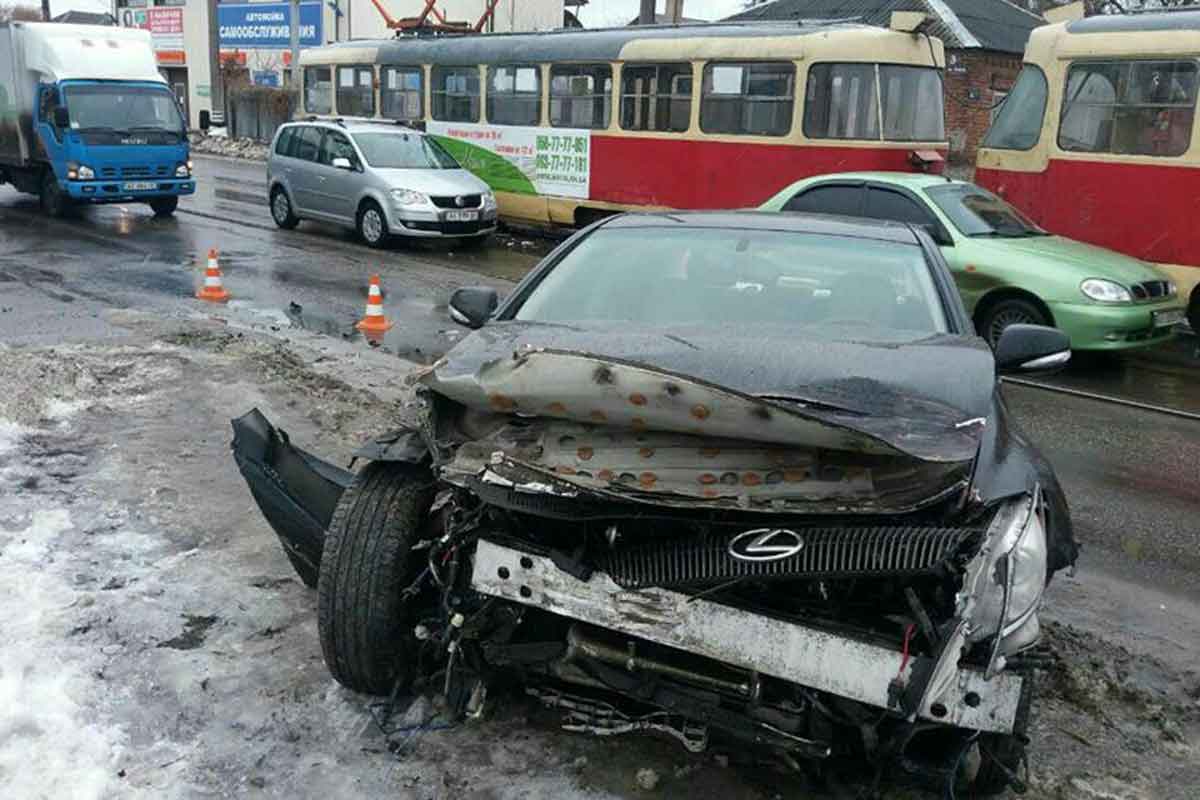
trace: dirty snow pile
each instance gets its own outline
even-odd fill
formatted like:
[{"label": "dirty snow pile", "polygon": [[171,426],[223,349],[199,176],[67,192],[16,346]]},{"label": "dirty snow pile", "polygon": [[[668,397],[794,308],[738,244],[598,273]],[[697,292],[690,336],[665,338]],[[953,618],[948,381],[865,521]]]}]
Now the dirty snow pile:
[{"label": "dirty snow pile", "polygon": [[92,711],[96,698],[108,689],[96,676],[102,655],[86,645],[74,644],[69,634],[82,595],[73,587],[68,563],[60,558],[62,537],[74,528],[68,509],[36,507],[15,490],[29,479],[11,461],[25,435],[36,433],[0,418],[0,608],[4,613],[0,631],[0,783],[5,797],[92,800],[111,796],[110,785],[126,737],[120,727],[99,718]]}]

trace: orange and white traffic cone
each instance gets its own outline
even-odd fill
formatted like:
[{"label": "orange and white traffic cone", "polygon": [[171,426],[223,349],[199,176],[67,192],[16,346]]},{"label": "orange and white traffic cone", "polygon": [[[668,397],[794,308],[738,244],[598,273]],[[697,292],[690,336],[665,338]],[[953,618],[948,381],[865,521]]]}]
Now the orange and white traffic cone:
[{"label": "orange and white traffic cone", "polygon": [[368,296],[364,318],[356,324],[356,328],[365,333],[383,333],[392,327],[392,323],[388,321],[383,312],[383,304],[379,278],[377,274],[370,277]]},{"label": "orange and white traffic cone", "polygon": [[209,251],[203,286],[196,293],[197,298],[212,302],[227,302],[231,296],[222,285],[217,250],[214,248]]}]

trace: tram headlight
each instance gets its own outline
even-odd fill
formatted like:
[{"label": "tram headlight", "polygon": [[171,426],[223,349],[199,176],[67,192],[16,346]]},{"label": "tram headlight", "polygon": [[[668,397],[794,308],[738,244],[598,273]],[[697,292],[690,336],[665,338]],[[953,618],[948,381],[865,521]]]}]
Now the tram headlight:
[{"label": "tram headlight", "polygon": [[1110,280],[1094,278],[1090,278],[1083,281],[1080,285],[1081,292],[1090,299],[1100,302],[1113,303],[1132,302],[1132,297],[1129,291],[1123,286]]},{"label": "tram headlight", "polygon": [[430,204],[428,196],[420,191],[398,188],[390,191],[391,197],[395,205],[402,207],[423,207]]}]

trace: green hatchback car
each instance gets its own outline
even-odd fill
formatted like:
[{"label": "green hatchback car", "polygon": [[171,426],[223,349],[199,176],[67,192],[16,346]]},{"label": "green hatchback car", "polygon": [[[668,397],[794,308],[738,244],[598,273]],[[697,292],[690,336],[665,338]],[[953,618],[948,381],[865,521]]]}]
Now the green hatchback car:
[{"label": "green hatchback car", "polygon": [[1005,327],[1017,323],[1052,325],[1068,333],[1073,350],[1119,350],[1153,345],[1170,338],[1186,314],[1173,282],[1153,265],[1118,253],[1047,233],[998,196],[971,183],[928,174],[874,172],[829,174],[794,183],[763,204],[761,210],[821,213],[895,220],[924,226],[940,247],[980,335],[994,346]]}]

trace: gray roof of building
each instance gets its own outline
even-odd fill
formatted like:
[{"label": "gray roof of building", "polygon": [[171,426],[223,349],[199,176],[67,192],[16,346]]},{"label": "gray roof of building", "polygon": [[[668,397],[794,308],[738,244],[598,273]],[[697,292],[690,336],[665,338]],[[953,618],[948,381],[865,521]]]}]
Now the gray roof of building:
[{"label": "gray roof of building", "polygon": [[727,21],[776,21],[845,19],[876,25],[888,26],[892,11],[919,11],[932,16],[933,24],[929,32],[942,40],[948,48],[976,48],[1018,54],[1023,54],[1031,30],[1047,23],[1044,19],[1005,0],[775,0],[751,8],[729,17]]}]

